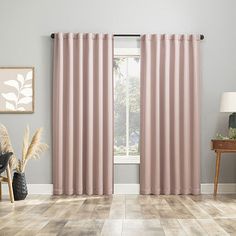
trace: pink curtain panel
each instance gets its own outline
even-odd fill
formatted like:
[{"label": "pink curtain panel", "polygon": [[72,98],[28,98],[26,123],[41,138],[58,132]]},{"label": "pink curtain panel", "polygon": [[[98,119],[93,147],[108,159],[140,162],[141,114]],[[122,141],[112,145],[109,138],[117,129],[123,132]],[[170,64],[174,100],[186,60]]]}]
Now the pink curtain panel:
[{"label": "pink curtain panel", "polygon": [[90,195],[95,194],[101,195],[106,194],[112,194],[113,190],[113,81],[113,40],[112,35],[104,34],[67,34],[60,33],[55,34],[54,45],[54,65],[53,88],[53,186],[54,194],[86,194]]},{"label": "pink curtain panel", "polygon": [[140,188],[142,194],[200,194],[200,145],[199,138],[200,134],[199,117],[199,45],[200,35],[143,35],[141,38],[141,154],[140,177]]}]

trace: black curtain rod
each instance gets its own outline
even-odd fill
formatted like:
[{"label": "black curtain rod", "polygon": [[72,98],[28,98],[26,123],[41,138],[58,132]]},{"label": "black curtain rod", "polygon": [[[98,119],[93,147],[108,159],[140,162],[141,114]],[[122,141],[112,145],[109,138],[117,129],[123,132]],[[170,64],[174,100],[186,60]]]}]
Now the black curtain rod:
[{"label": "black curtain rod", "polygon": [[[114,37],[139,37],[142,35],[138,34],[114,34]],[[200,37],[201,41],[202,40],[204,39],[204,35],[201,34]],[[51,38],[54,38],[55,36],[55,35],[53,32],[51,35]]]}]

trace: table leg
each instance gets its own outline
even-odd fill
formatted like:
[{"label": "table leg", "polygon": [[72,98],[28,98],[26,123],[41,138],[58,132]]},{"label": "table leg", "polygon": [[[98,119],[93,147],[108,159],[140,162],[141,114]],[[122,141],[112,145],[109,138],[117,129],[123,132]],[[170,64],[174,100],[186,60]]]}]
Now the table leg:
[{"label": "table leg", "polygon": [[14,198],[12,186],[12,182],[11,173],[9,165],[8,166],[6,170],[7,174],[7,177],[8,181],[7,179],[8,184],[10,199],[11,203],[14,203]]},{"label": "table leg", "polygon": [[217,193],[218,185],[218,181],[220,166],[221,153],[220,152],[216,152],[216,167],[215,171],[214,186],[214,194],[216,197]]}]

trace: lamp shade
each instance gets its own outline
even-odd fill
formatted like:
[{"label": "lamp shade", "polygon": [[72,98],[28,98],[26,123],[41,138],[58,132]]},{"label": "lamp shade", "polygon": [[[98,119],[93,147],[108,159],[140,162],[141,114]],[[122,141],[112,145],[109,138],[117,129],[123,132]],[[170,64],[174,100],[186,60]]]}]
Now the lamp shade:
[{"label": "lamp shade", "polygon": [[224,92],[222,95],[221,99],[220,112],[236,112],[236,92]]}]

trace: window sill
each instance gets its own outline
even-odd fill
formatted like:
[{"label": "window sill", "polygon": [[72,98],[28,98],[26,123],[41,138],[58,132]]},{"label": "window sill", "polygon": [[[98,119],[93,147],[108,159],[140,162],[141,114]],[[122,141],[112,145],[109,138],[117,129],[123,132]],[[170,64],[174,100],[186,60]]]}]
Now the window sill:
[{"label": "window sill", "polygon": [[114,164],[140,164],[140,156],[114,156]]}]

